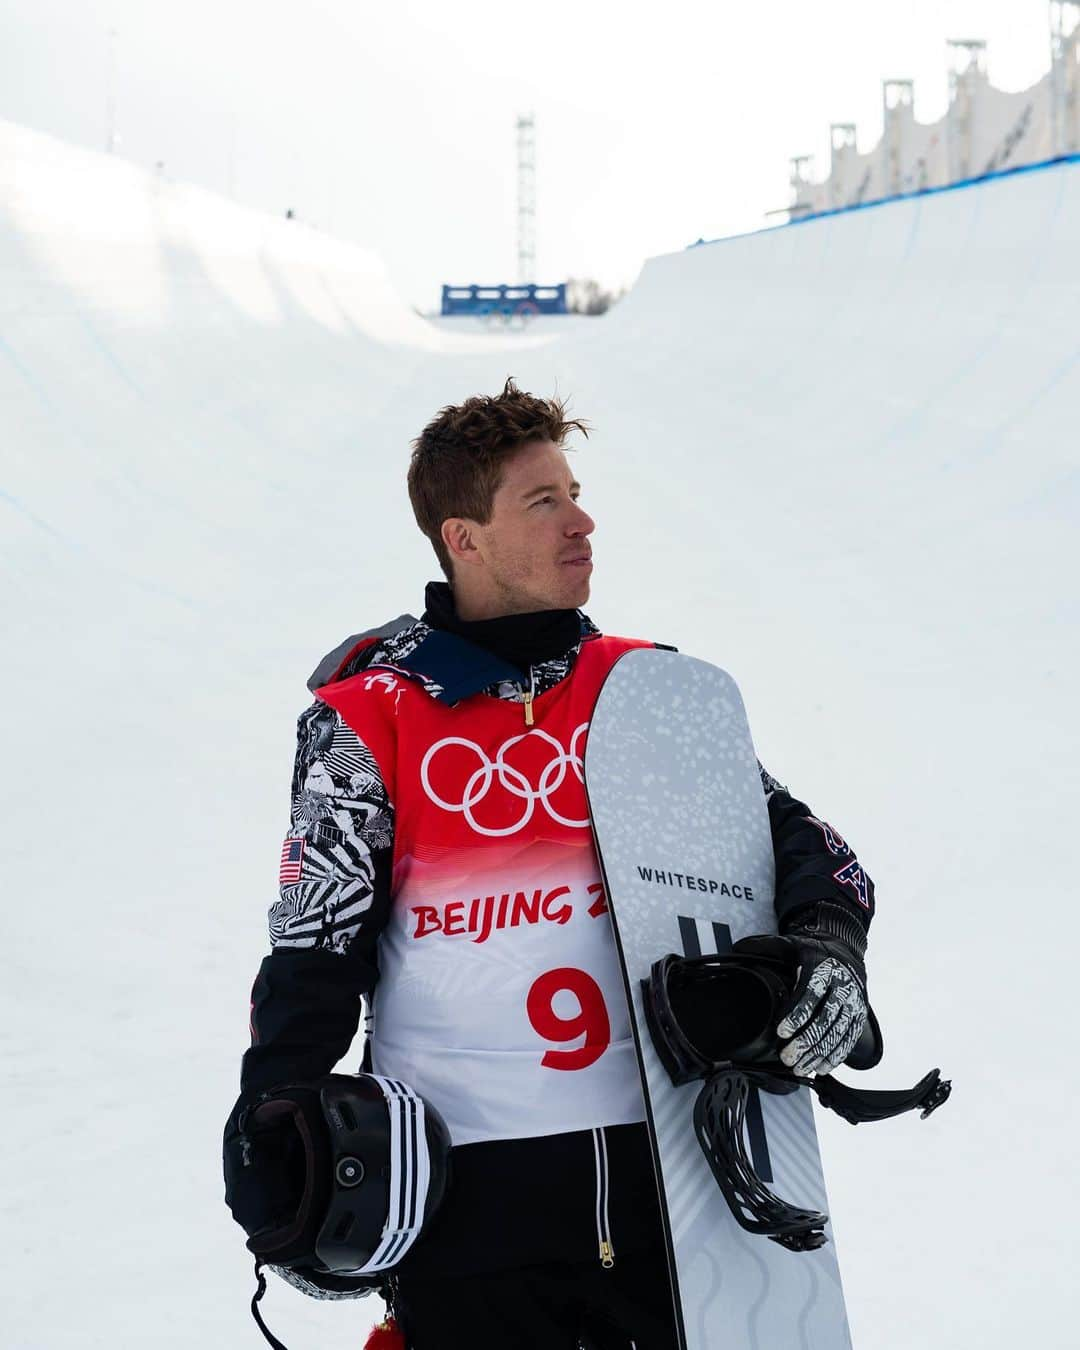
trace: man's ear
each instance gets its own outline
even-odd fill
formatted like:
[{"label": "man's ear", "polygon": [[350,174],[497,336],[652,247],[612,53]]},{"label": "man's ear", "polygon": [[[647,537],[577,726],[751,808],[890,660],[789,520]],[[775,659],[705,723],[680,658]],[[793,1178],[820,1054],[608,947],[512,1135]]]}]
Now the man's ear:
[{"label": "man's ear", "polygon": [[452,560],[463,565],[474,565],[482,562],[476,536],[476,522],[465,518],[447,518],[441,525],[441,538]]}]

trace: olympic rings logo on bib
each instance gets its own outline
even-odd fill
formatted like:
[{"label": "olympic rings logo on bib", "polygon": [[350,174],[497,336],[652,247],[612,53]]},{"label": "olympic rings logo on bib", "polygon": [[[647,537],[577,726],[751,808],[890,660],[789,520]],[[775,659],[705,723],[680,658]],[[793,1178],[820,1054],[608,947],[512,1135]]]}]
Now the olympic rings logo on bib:
[{"label": "olympic rings logo on bib", "polygon": [[[589,723],[584,721],[573,733],[568,751],[554,736],[537,728],[504,741],[493,761],[476,742],[460,737],[446,737],[433,744],[425,754],[420,767],[421,784],[429,800],[447,812],[463,815],[470,828],[479,835],[501,838],[519,832],[530,822],[538,802],[554,822],[572,829],[587,829],[590,823],[586,813],[581,819],[565,814],[569,808],[580,810],[583,806],[583,760],[577,749]],[[537,773],[534,764],[532,774],[507,762],[507,755],[523,741],[530,750],[543,741],[555,752]],[[450,796],[444,779],[453,771],[444,766],[455,757],[449,754],[451,747],[461,747],[480,763]],[[476,810],[503,819],[510,813],[518,816],[511,823],[497,825],[481,823]],[[572,771],[561,812],[553,800],[567,780],[568,771]],[[435,790],[433,777],[443,791]],[[439,758],[442,774],[434,765]],[[480,804],[487,803],[486,813]]]}]

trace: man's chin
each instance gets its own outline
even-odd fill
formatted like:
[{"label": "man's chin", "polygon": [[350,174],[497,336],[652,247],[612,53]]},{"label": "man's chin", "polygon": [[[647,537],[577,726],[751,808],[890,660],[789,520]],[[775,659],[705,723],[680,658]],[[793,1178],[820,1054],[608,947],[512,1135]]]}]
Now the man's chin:
[{"label": "man's chin", "polygon": [[563,566],[561,573],[551,581],[546,590],[542,587],[507,590],[503,593],[502,613],[540,612],[551,610],[580,608],[586,604],[591,592],[591,568],[581,569],[581,575],[568,577],[564,574],[569,570],[568,566]]},{"label": "man's chin", "polygon": [[591,572],[586,571],[585,575],[577,579],[570,592],[571,598],[562,606],[566,608],[579,608],[586,604],[591,592]]}]

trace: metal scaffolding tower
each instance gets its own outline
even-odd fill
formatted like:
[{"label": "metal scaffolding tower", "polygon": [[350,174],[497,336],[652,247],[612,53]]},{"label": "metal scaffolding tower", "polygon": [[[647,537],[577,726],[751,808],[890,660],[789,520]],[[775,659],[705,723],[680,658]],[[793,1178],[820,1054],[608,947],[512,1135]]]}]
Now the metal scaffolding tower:
[{"label": "metal scaffolding tower", "polygon": [[949,56],[949,98],[948,131],[949,181],[955,182],[964,180],[971,176],[975,125],[979,92],[986,79],[986,42],[982,40],[961,39],[947,41]]},{"label": "metal scaffolding tower", "polygon": [[856,125],[852,123],[831,123],[830,128],[830,206],[836,209],[850,204],[853,185],[851,181],[851,166],[857,156]]},{"label": "metal scaffolding tower", "polygon": [[883,81],[883,108],[882,169],[883,191],[892,196],[905,190],[904,177],[907,145],[914,116],[914,82],[909,79],[892,79]]},{"label": "metal scaffolding tower", "polygon": [[518,115],[517,124],[518,250],[517,282],[521,285],[535,284],[536,256],[535,230],[536,210],[535,167],[535,118],[533,113]]},{"label": "metal scaffolding tower", "polygon": [[786,210],[790,220],[810,209],[809,203],[804,200],[804,195],[811,185],[813,177],[813,155],[800,155],[791,157],[789,161],[789,182],[793,195],[792,205]]},{"label": "metal scaffolding tower", "polygon": [[1050,0],[1051,33],[1052,127],[1052,154],[1061,155],[1080,152],[1080,0]]}]

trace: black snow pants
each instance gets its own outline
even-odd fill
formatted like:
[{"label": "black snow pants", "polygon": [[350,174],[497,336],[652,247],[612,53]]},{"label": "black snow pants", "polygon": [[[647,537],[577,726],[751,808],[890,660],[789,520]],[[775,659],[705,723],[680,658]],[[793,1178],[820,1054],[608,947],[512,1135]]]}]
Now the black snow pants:
[{"label": "black snow pants", "polygon": [[555,1262],[486,1274],[450,1277],[422,1275],[399,1280],[394,1309],[410,1350],[675,1350],[676,1343],[670,1287],[662,1251],[623,1254],[609,1270],[596,1262]]}]

